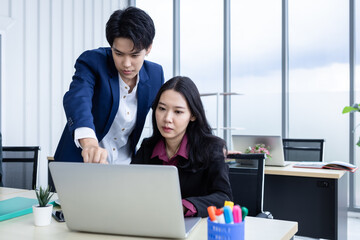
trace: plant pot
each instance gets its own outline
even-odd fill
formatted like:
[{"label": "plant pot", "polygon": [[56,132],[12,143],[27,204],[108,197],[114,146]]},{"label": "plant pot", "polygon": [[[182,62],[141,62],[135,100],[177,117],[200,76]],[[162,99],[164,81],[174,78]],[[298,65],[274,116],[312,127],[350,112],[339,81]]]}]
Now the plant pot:
[{"label": "plant pot", "polygon": [[34,222],[35,226],[46,226],[50,224],[51,223],[51,219],[53,207],[53,205],[49,204],[45,207],[40,207],[39,205],[35,205],[31,208],[33,208]]}]

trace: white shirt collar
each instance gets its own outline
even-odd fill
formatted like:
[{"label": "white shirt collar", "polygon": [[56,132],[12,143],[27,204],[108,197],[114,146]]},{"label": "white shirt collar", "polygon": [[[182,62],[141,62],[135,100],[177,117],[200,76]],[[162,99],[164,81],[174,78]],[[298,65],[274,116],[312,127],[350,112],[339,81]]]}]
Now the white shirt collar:
[{"label": "white shirt collar", "polygon": [[[122,80],[120,73],[118,73],[120,90],[125,89],[126,89],[127,92],[129,90],[129,86]],[[135,85],[131,93],[135,92],[136,93],[139,80],[139,74],[137,74],[136,84]]]}]

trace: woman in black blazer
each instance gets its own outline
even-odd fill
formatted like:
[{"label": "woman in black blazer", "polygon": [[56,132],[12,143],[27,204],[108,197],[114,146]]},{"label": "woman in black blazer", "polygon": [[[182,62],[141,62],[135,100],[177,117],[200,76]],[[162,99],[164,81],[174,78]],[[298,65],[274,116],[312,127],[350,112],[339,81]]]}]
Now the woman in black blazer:
[{"label": "woman in black blazer", "polygon": [[206,118],[204,110],[197,87],[190,78],[177,76],[171,79],[164,84],[160,89],[155,99],[152,107],[153,111],[152,117],[153,131],[153,135],[143,141],[140,148],[133,159],[131,164],[146,164],[175,165],[178,169],[181,191],[185,216],[194,216],[207,217],[207,207],[212,205],[221,208],[226,200],[232,200],[232,195],[228,173],[229,169],[225,161],[226,145],[225,141],[213,135],[211,128]]}]

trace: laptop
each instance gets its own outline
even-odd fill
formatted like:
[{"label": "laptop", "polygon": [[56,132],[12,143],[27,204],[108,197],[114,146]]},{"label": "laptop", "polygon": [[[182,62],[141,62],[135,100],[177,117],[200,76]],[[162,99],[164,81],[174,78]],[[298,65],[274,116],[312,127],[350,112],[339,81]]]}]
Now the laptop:
[{"label": "laptop", "polygon": [[243,154],[249,147],[253,147],[257,144],[264,144],[269,150],[271,157],[265,160],[265,166],[285,166],[290,164],[284,160],[284,156],[282,140],[281,136],[275,136],[253,135],[232,135],[233,149],[237,151],[241,151]]},{"label": "laptop", "polygon": [[64,162],[52,162],[49,166],[65,218],[67,226],[70,230],[90,232],[112,234],[170,238],[186,238],[191,230],[197,225],[201,218],[184,218],[180,188],[177,168],[173,166],[141,165],[112,165]]}]

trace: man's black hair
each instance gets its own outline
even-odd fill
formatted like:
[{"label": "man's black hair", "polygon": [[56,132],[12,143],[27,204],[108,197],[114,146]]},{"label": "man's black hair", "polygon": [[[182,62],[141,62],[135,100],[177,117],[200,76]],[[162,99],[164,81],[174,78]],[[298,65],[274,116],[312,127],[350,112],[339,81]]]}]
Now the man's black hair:
[{"label": "man's black hair", "polygon": [[138,8],[134,7],[129,7],[123,10],[118,10],[113,13],[110,17],[106,25],[106,37],[108,42],[112,48],[112,46],[115,39],[120,37],[129,39],[133,42],[135,51],[136,50],[148,49],[152,42],[155,35],[155,29],[153,21],[149,15],[144,11]]}]

